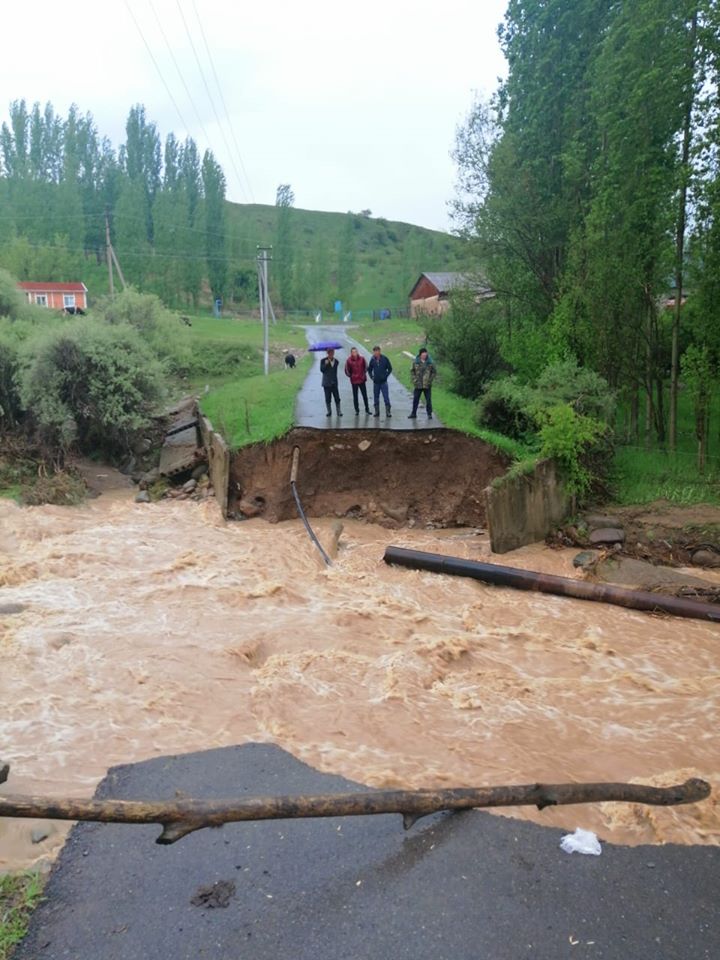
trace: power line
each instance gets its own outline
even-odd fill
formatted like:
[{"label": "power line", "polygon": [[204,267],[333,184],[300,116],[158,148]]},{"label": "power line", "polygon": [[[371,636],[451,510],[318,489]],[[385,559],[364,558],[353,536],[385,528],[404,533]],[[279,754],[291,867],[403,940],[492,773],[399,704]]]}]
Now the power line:
[{"label": "power line", "polygon": [[243,184],[238,168],[224,132],[224,129],[216,108],[213,96],[210,89],[186,19],[181,5],[180,0],[176,0],[176,4],[182,20],[205,90],[222,138],[235,173],[238,184],[243,195],[247,198],[247,192]]},{"label": "power line", "polygon": [[242,156],[235,133],[234,127],[229,113],[212,55],[209,46],[202,22],[198,12],[195,0],[192,0],[192,5],[215,81],[230,132],[241,168],[246,180],[251,201],[255,202],[251,184],[243,161]]},{"label": "power line", "polygon": [[167,83],[156,59],[134,14],[130,5],[129,0],[124,0],[127,9],[144,44],[149,56],[168,95],[178,115],[184,130],[189,131],[190,127],[186,122],[180,109]]},{"label": "power line", "polygon": [[196,117],[200,129],[208,145],[212,150],[212,145],[190,90],[187,84],[168,39],[154,5],[153,0],[149,0],[149,5],[176,70]]},{"label": "power line", "polygon": [[[168,254],[158,253],[151,247],[143,251],[133,251],[121,250],[123,259],[132,258],[143,258],[151,262],[153,259],[210,262],[223,262],[228,263],[249,262],[256,263],[256,256],[220,256],[200,254]],[[52,244],[52,249],[79,253],[85,255],[82,249],[63,244]],[[32,249],[46,249],[50,244],[33,242],[25,240],[25,244]]]}]

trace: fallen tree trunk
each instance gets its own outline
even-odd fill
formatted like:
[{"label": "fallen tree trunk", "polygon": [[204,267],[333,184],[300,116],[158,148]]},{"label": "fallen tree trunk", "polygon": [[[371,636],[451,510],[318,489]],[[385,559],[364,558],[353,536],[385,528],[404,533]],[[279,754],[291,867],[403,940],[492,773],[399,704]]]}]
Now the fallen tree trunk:
[{"label": "fallen tree trunk", "polygon": [[710,785],[701,779],[690,779],[681,784],[665,787],[626,783],[590,783],[537,784],[452,789],[404,791],[373,791],[305,796],[265,796],[226,800],[183,799],[174,801],[95,800],[56,799],[32,796],[0,797],[0,817],[36,818],[138,824],[160,823],[164,828],[156,843],[169,844],[196,830],[232,822],[277,819],[316,818],[372,815],[402,813],[405,830],[420,818],[439,811],[491,807],[533,805],[541,809],[549,806],[614,801],[665,806],[698,802],[710,796]]},{"label": "fallen tree trunk", "polygon": [[450,575],[470,577],[490,584],[608,603],[634,609],[716,622],[720,622],[720,607],[701,601],[579,580],[499,565],[390,546],[385,549],[384,559],[386,563]]}]

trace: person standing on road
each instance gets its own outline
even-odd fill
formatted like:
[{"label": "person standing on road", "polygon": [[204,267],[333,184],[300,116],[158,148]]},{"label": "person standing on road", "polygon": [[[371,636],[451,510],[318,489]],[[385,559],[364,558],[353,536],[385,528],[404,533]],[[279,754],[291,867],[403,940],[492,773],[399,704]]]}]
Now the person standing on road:
[{"label": "person standing on road", "polygon": [[382,354],[380,346],[376,345],[373,349],[373,355],[368,366],[368,375],[373,382],[374,416],[379,418],[379,401],[381,392],[385,405],[387,418],[391,418],[391,408],[387,381],[392,371],[392,365],[389,359]]},{"label": "person standing on road", "polygon": [[326,357],[321,358],[320,368],[322,379],[322,386],[324,390],[327,414],[327,418],[332,415],[331,402],[334,397],[336,408],[337,416],[342,418],[338,381],[338,373],[339,361],[335,358],[333,349],[328,349]]},{"label": "person standing on road", "polygon": [[350,380],[352,390],[353,402],[356,417],[360,414],[358,392],[362,395],[366,414],[370,413],[366,386],[367,374],[367,363],[365,359],[354,346],[352,347],[349,356],[346,361],[344,371],[346,375]]},{"label": "person standing on road", "polygon": [[436,368],[426,348],[421,348],[412,365],[411,371],[412,381],[414,386],[412,411],[408,418],[413,419],[417,418],[417,411],[421,395],[425,396],[428,419],[432,419],[432,402],[431,393],[432,383],[436,375]]}]

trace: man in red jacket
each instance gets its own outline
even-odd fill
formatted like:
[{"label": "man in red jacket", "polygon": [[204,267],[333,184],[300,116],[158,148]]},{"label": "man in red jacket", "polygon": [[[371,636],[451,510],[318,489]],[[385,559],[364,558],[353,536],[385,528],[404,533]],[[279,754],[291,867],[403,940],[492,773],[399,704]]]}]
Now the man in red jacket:
[{"label": "man in red jacket", "polygon": [[352,390],[355,415],[358,416],[360,412],[359,407],[358,390],[362,396],[364,402],[366,415],[370,413],[366,386],[367,374],[367,364],[365,358],[359,354],[357,348],[352,347],[349,356],[346,361],[345,368],[345,373],[350,379]]}]

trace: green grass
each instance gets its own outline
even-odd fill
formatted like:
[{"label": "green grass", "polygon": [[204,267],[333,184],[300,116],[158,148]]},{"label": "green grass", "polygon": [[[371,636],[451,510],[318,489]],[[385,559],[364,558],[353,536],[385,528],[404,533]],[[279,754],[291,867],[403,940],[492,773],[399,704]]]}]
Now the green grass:
[{"label": "green grass", "polygon": [[[263,327],[256,319],[227,317],[217,318],[207,313],[190,314],[192,326],[188,328],[192,352],[192,360],[187,383],[183,384],[183,389],[203,390],[206,384],[212,389],[263,373]],[[269,326],[270,370],[282,369],[285,354],[290,350],[297,351],[306,348],[306,339],[301,326],[282,322]]]},{"label": "green grass", "polygon": [[699,473],[694,455],[681,451],[673,454],[657,449],[646,450],[634,447],[619,447],[616,452],[613,468],[613,499],[622,504],[642,504],[661,499],[680,504],[697,504],[701,503],[720,504],[720,472],[716,464],[708,464],[704,474]]},{"label": "green grass", "polygon": [[293,425],[295,399],[313,360],[307,355],[300,359],[294,371],[276,370],[267,376],[259,375],[227,383],[207,395],[202,401],[202,409],[234,450],[256,442],[269,442],[284,435]]},{"label": "green grass", "polygon": [[[720,416],[720,396],[715,396],[712,403],[710,448],[704,473],[698,471],[693,405],[687,394],[680,392],[678,406],[678,439],[676,452],[671,453],[658,444],[654,434],[648,449],[635,438],[617,446],[612,472],[613,498],[621,504],[641,504],[663,499],[679,504],[720,503],[720,459],[718,431]],[[621,440],[627,436],[627,408],[620,407],[615,434]]]},{"label": "green grass", "polygon": [[[196,345],[204,342],[239,343],[251,345],[259,349],[263,348],[263,328],[258,320],[250,318],[224,317],[218,318],[206,313],[186,314],[191,317],[192,326],[187,329],[191,339]],[[279,322],[269,326],[269,338],[271,347],[278,349],[300,348],[306,344],[304,332],[298,325],[291,323]]]},{"label": "green grass", "polygon": [[40,901],[45,880],[37,873],[28,872],[0,876],[0,960],[8,960],[12,950],[22,939],[26,933],[30,915]]}]

